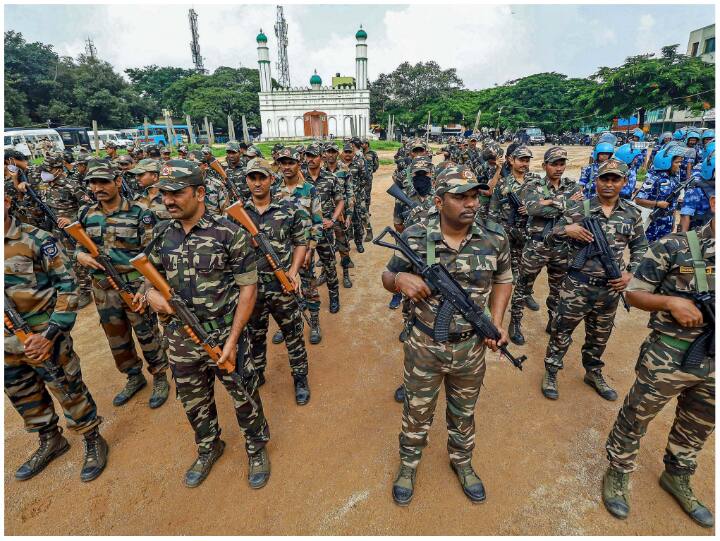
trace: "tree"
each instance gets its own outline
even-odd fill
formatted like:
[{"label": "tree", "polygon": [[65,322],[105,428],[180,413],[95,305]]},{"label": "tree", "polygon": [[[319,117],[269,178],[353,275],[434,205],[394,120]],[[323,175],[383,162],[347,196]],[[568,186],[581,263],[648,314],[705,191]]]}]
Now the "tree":
[{"label": "tree", "polygon": [[125,70],[135,90],[142,96],[150,98],[164,107],[164,94],[165,90],[178,80],[197,74],[196,70],[165,66],[161,67],[153,64],[142,68],[130,68]]}]

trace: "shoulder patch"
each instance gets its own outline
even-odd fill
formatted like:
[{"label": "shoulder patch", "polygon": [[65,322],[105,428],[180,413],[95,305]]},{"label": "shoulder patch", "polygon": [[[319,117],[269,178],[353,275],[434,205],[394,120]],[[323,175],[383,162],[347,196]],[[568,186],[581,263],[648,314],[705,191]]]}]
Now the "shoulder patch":
[{"label": "shoulder patch", "polygon": [[53,259],[58,256],[59,252],[56,239],[50,237],[43,241],[41,245],[41,250],[44,255],[49,258]]},{"label": "shoulder patch", "polygon": [[153,219],[153,215],[151,214],[145,214],[141,219],[143,223],[148,224],[152,224],[154,220]]}]

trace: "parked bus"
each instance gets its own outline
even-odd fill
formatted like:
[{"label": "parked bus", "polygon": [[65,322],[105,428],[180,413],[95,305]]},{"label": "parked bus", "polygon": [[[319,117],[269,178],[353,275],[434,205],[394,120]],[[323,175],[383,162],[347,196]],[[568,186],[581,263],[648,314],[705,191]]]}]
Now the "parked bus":
[{"label": "parked bus", "polygon": [[[154,144],[164,146],[168,145],[167,129],[165,124],[148,124],[148,138],[145,137],[145,129],[144,125],[137,126],[137,133],[136,140],[141,144]],[[187,125],[174,125],[175,135],[175,140],[172,145],[179,145],[189,141],[189,134]]]}]

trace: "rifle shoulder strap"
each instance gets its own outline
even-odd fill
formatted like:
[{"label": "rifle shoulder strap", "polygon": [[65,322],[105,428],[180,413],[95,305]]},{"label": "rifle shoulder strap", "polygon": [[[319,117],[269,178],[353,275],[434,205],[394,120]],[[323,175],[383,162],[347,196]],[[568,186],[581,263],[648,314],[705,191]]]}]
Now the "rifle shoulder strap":
[{"label": "rifle shoulder strap", "polygon": [[590,201],[589,199],[585,199],[584,201],[583,199],[583,211],[585,219],[590,217]]},{"label": "rifle shoulder strap", "polygon": [[435,241],[430,239],[429,234],[426,237],[426,264],[430,266],[436,262],[436,246]]},{"label": "rifle shoulder strap", "polygon": [[693,261],[693,265],[697,290],[701,293],[707,292],[709,288],[708,285],[706,273],[706,264],[702,257],[699,241],[696,231],[692,230],[686,233],[688,243]]}]

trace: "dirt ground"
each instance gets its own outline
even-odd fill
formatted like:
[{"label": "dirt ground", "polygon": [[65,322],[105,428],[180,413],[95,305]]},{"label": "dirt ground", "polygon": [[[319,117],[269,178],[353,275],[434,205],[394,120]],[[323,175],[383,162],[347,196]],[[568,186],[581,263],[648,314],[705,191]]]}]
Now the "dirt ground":
[{"label": "dirt ground", "polygon": [[[492,353],[476,413],[477,437],[473,464],[486,485],[488,500],[478,507],[468,502],[448,464],[443,409],[439,409],[417,478],[416,494],[410,508],[398,508],[389,493],[397,468],[401,406],[393,401],[393,392],[401,380],[400,312],[387,309],[390,295],[380,286],[380,274],[390,255],[389,250],[368,244],[364,255],[354,253],[353,289],[341,289],[342,310],[334,316],[327,312],[327,294],[323,288],[322,344],[309,347],[312,400],[305,408],[296,406],[284,345],[269,345],[268,382],[260,391],[271,429],[272,478],[266,488],[253,492],[246,483],[247,465],[242,439],[226,393],[218,384],[217,400],[226,451],[202,486],[192,490],[182,486],[183,473],[196,457],[193,436],[180,403],[172,397],[160,410],[148,409],[149,387],[121,409],[110,403],[125,381],[116,371],[93,305],[83,308],[73,334],[88,385],[105,420],[101,428],[110,445],[109,464],[102,476],[88,485],[78,481],[83,449],[81,438],[70,435],[71,450],[34,479],[21,483],[14,480],[14,471],[35,448],[35,437],[25,433],[19,416],[5,400],[5,534],[18,535],[162,535],[364,534],[373,535],[565,535],[698,535],[714,533],[696,526],[658,485],[666,439],[673,416],[674,403],[665,408],[642,441],[639,470],[631,477],[632,513],[626,521],[615,520],[605,511],[600,498],[600,484],[605,465],[604,441],[622,402],[605,402],[583,383],[579,356],[582,328],[577,332],[560,379],[560,401],[545,400],[539,389],[547,340],[544,312],[526,312],[526,345],[511,350],[529,355],[522,373]],[[605,357],[607,378],[623,398],[632,383],[639,345],[647,333],[645,312],[620,310]],[[375,233],[392,222],[392,199],[384,193],[390,182],[391,166],[382,166],[375,179],[372,216]],[[714,509],[714,436],[703,451],[694,484],[699,497]],[[590,147],[570,147],[569,177],[577,178]],[[535,286],[536,299],[543,300],[548,291],[544,273]],[[543,149],[534,146],[536,170]]]}]

